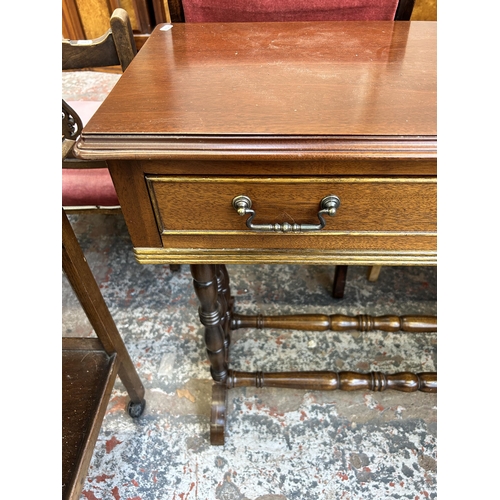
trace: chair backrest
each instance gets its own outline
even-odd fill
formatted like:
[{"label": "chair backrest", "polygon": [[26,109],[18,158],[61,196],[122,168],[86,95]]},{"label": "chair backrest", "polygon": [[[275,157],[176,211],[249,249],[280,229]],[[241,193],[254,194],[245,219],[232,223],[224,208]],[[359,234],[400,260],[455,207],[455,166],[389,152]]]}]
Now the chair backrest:
[{"label": "chair backrest", "polygon": [[[99,106],[102,97],[94,101],[82,100],[71,101],[71,104],[63,100],[62,107],[63,128],[62,197],[64,210],[74,212],[118,213],[120,208],[115,189],[105,161],[84,161],[74,158],[72,151],[75,142],[85,124]],[[113,11],[110,21],[110,29],[96,40],[62,40],[62,69],[68,71],[120,66],[124,72],[137,53],[137,49],[128,13],[123,8],[118,8]]]},{"label": "chair backrest", "polygon": [[410,20],[415,0],[262,0],[258,2],[250,2],[246,0],[168,0],[171,22],[253,22],[266,21],[271,22],[294,21],[347,20]]},{"label": "chair backrest", "polygon": [[128,14],[123,8],[116,8],[113,13],[110,20],[111,28],[99,38],[91,40],[74,40],[62,39],[62,69],[65,70],[95,68],[120,65],[124,72],[137,53],[137,50]]}]

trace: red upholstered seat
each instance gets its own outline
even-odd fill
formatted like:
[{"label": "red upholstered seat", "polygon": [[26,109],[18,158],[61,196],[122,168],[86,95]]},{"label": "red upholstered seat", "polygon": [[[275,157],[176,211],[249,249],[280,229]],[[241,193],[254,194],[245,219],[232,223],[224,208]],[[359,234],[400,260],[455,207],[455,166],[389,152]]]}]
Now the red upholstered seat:
[{"label": "red upholstered seat", "polygon": [[112,207],[119,206],[119,202],[116,193],[111,177],[107,168],[103,168],[79,169],[63,169],[62,182],[62,207],[80,207],[93,206]]},{"label": "red upholstered seat", "polygon": [[[118,207],[119,203],[111,177],[107,168],[62,168],[62,207],[85,207],[89,206],[110,207]],[[102,103],[99,101],[68,101],[68,104],[77,112],[81,119],[84,126]]]},{"label": "red upholstered seat", "polygon": [[395,15],[399,0],[243,0],[183,0],[182,3],[186,22],[263,22],[353,20],[361,21],[368,20],[394,20]]}]

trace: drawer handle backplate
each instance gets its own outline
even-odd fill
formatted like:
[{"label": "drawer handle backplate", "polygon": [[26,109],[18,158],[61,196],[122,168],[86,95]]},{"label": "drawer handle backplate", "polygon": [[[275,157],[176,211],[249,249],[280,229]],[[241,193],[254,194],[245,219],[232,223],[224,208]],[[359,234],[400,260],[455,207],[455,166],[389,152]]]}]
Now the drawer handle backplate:
[{"label": "drawer handle backplate", "polygon": [[337,210],[340,206],[340,199],[334,195],[329,195],[323,198],[320,203],[320,209],[317,214],[320,224],[291,224],[286,222],[282,224],[278,223],[270,224],[253,224],[252,221],[256,215],[255,211],[251,209],[252,205],[251,199],[244,195],[238,195],[232,201],[233,207],[240,216],[249,215],[245,225],[250,229],[257,231],[270,232],[298,232],[317,231],[321,230],[325,227],[326,223],[323,216],[325,215],[334,216]]}]

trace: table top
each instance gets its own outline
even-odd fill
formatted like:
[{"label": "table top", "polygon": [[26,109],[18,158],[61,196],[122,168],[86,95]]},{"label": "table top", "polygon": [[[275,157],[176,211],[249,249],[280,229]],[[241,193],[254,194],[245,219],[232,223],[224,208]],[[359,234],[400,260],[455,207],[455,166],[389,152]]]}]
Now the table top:
[{"label": "table top", "polygon": [[150,37],[99,109],[86,126],[77,147],[77,154],[83,158],[169,157],[188,153],[195,156],[207,151],[231,152],[310,151],[315,152],[339,149],[346,151],[373,149],[387,154],[405,151],[408,156],[436,157],[436,22],[343,22],[239,23],[177,24],[157,26]]}]

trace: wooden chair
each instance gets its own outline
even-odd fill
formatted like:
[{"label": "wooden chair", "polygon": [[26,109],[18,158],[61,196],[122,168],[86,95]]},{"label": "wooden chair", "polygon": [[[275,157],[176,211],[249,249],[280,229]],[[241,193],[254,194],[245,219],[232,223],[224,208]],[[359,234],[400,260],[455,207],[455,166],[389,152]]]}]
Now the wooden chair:
[{"label": "wooden chair", "polygon": [[[99,38],[92,40],[62,40],[62,70],[78,70],[119,66],[124,72],[137,53],[129,17],[125,9],[117,8],[113,13],[110,20],[110,29]],[[74,158],[70,150],[63,160],[62,183],[62,205],[68,213],[96,212],[105,213],[120,213],[120,208],[117,196],[105,161],[95,162],[84,161]],[[79,120],[79,132],[100,104],[100,102],[78,101],[68,103],[72,109],[72,116]]]},{"label": "wooden chair", "polygon": [[[413,11],[415,0],[386,0],[379,2],[375,6],[373,1],[365,0],[361,2],[350,0],[327,0],[316,5],[310,0],[265,0],[261,2],[249,2],[245,0],[168,0],[171,22],[280,22],[287,21],[368,20],[386,20],[409,21]],[[348,265],[337,265],[335,269],[332,290],[332,297],[338,299],[343,298],[348,269]],[[373,266],[369,269],[367,277],[369,281],[377,281],[382,266]]]}]

